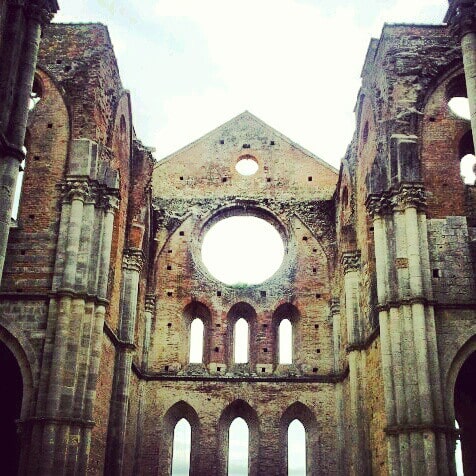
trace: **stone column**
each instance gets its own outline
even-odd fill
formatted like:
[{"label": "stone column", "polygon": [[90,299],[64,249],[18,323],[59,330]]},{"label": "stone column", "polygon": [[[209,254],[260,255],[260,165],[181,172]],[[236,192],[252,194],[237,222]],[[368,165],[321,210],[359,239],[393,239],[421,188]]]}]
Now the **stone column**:
[{"label": "stone column", "polygon": [[425,207],[425,197],[423,186],[418,183],[403,183],[385,192],[368,197],[367,206],[374,219],[378,292],[380,315],[383,372],[387,418],[388,425],[386,429],[389,446],[389,469],[391,474],[400,475],[438,474],[447,475],[449,470],[446,455],[446,432],[450,429],[445,426],[442,406],[439,402],[442,391],[438,358],[430,276]]},{"label": "stone column", "polygon": [[[2,277],[11,220],[11,213],[20,164],[25,157],[24,143],[29,106],[30,96],[32,89],[41,34],[42,25],[51,19],[51,12],[48,8],[48,2],[42,2],[40,7],[35,1],[23,7],[19,1],[18,5],[9,5],[9,8],[16,8],[18,17],[22,15],[21,8],[26,16],[26,24],[22,46],[19,51],[20,57],[17,71],[8,72],[15,77],[15,96],[13,100],[8,123],[4,130],[0,130],[0,282]],[[18,54],[13,45],[10,51],[6,48],[2,51],[1,63],[6,66],[10,63],[3,55],[13,55]],[[19,31],[13,31],[11,41],[21,41]],[[22,22],[18,19],[15,23],[18,27]]]},{"label": "stone column", "polygon": [[365,372],[365,355],[361,343],[362,338],[360,317],[359,296],[360,251],[343,253],[341,260],[344,272],[345,308],[348,343],[347,347],[349,367],[351,419],[352,423],[351,458],[352,474],[360,475],[369,474],[369,465],[367,439],[366,417],[364,407],[363,376]]},{"label": "stone column", "polygon": [[156,300],[156,296],[153,294],[147,294],[145,302],[145,310],[144,314],[145,322],[145,326],[143,348],[142,364],[142,368],[147,370],[148,363],[148,359],[151,337],[152,321],[154,316]]},{"label": "stone column", "polygon": [[469,103],[473,141],[476,145],[476,0],[449,0],[449,8],[446,19],[459,39],[461,44],[467,91]]},{"label": "stone column", "polygon": [[[345,437],[344,420],[345,416],[344,407],[344,402],[343,385],[342,381],[338,381],[335,385],[335,397],[336,423],[336,452],[337,474],[341,475],[345,475],[345,463],[346,459],[345,448]],[[339,299],[335,298],[330,301],[330,319],[332,323],[333,332],[334,372],[336,375],[340,375],[344,372],[342,354],[342,349],[340,304]]]},{"label": "stone column", "polygon": [[135,348],[134,342],[138,292],[139,288],[139,278],[144,259],[142,251],[138,249],[129,249],[124,252],[121,298],[119,340],[119,346],[117,350],[110,413],[106,455],[105,475],[122,475],[124,449],[126,432],[127,416],[133,355]]}]

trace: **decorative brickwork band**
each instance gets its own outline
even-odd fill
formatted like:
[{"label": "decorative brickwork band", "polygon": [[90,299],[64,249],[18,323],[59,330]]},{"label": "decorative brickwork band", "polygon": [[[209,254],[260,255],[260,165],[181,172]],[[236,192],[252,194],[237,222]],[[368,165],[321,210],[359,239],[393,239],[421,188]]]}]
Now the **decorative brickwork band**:
[{"label": "decorative brickwork band", "polygon": [[342,265],[345,273],[355,271],[359,271],[361,265],[360,256],[360,252],[358,249],[357,251],[351,252],[343,253],[341,260]]},{"label": "decorative brickwork band", "polygon": [[449,0],[449,9],[445,20],[450,25],[452,33],[461,38],[468,33],[472,33],[476,32],[476,0]]},{"label": "decorative brickwork band", "polygon": [[131,248],[124,251],[123,260],[123,268],[135,271],[140,272],[144,263],[144,255],[142,250]]}]

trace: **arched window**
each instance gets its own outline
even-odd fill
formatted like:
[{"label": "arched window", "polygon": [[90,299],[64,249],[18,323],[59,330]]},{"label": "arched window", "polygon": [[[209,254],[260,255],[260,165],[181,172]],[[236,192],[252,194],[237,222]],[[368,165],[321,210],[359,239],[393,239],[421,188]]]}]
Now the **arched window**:
[{"label": "arched window", "polygon": [[291,364],[293,361],[293,334],[292,325],[289,319],[283,319],[279,325],[279,364]]},{"label": "arched window", "polygon": [[235,324],[234,333],[234,363],[247,363],[249,359],[249,336],[248,323],[244,318],[240,318]]},{"label": "arched window", "polygon": [[304,426],[298,419],[294,419],[288,426],[287,440],[288,456],[288,476],[306,476],[306,432]]},{"label": "arched window", "polygon": [[248,426],[245,420],[237,416],[230,425],[229,432],[228,459],[228,476],[241,476],[248,475],[249,459],[249,431]]},{"label": "arched window", "polygon": [[11,217],[14,222],[16,222],[18,218],[18,214],[21,196],[24,176],[25,164],[26,160],[24,158],[19,166],[19,172],[17,178],[12,206]]},{"label": "arched window", "polygon": [[466,185],[474,185],[476,179],[475,168],[476,162],[475,151],[473,141],[472,132],[470,128],[463,136],[460,141],[459,146],[460,168],[460,174],[463,181]]},{"label": "arched window", "polygon": [[172,467],[171,472],[172,476],[188,476],[190,472],[191,439],[191,427],[188,421],[184,417],[176,423],[174,430],[173,444],[172,463]]},{"label": "arched window", "polygon": [[202,319],[196,318],[191,322],[190,333],[190,352],[189,363],[203,363],[203,349],[204,329],[204,325]]}]

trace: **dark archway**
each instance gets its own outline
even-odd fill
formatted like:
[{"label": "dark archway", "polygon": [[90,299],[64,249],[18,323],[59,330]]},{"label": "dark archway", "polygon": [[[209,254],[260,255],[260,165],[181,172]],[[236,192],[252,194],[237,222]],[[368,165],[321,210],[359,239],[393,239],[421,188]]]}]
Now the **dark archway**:
[{"label": "dark archway", "polygon": [[476,406],[476,352],[473,352],[466,360],[460,370],[456,381],[454,399],[455,416],[460,428],[462,454],[464,474],[476,474],[476,414],[475,410]]},{"label": "dark archway", "polygon": [[20,368],[13,354],[6,345],[0,342],[0,361],[1,377],[4,384],[0,396],[0,457],[2,469],[2,474],[6,476],[16,476],[18,472],[20,449],[20,439],[16,427],[16,422],[20,417],[22,404],[23,390],[23,383]]}]

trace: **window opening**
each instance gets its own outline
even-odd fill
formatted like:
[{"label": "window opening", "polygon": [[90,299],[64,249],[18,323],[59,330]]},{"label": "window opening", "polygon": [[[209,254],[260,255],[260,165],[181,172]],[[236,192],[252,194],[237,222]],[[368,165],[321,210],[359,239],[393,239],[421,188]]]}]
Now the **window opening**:
[{"label": "window opening", "polygon": [[292,326],[291,322],[287,319],[283,319],[279,325],[279,364],[291,364],[293,360],[292,359],[292,339],[293,341],[292,332]]},{"label": "window opening", "polygon": [[460,165],[460,171],[461,177],[464,183],[468,185],[474,185],[476,180],[475,165],[476,167],[476,158],[474,154],[467,154],[461,158]]},{"label": "window opening", "polygon": [[240,363],[248,363],[248,352],[249,338],[248,323],[244,318],[240,318],[235,324],[234,335],[234,362],[239,364]]},{"label": "window opening", "polygon": [[306,476],[306,432],[304,426],[299,420],[295,419],[290,424],[288,428],[288,476]]},{"label": "window opening", "polygon": [[244,176],[248,176],[253,175],[258,171],[259,167],[258,163],[254,157],[250,155],[248,155],[240,158],[235,166],[236,171],[240,174]]},{"label": "window opening", "polygon": [[188,421],[183,417],[176,425],[174,429],[172,461],[172,470],[171,472],[172,476],[189,476],[190,470],[191,437],[191,427]]},{"label": "window opening", "polygon": [[190,363],[202,363],[203,359],[203,347],[204,329],[204,325],[201,319],[196,318],[191,322],[190,335]]},{"label": "window opening", "polygon": [[248,426],[244,419],[238,417],[233,420],[230,426],[229,431],[228,465],[228,476],[241,476],[248,475],[249,443],[249,431]]},{"label": "window opening", "polygon": [[35,76],[34,80],[31,93],[30,92],[29,110],[32,111],[36,106],[42,97],[43,94],[40,80],[36,77]]},{"label": "window opening", "polygon": [[[461,442],[460,438],[457,438],[456,443],[455,452],[455,456],[456,468],[457,476],[464,476],[463,469],[463,462],[462,457]],[[457,420],[455,420],[455,428],[459,430],[460,429]]]},{"label": "window opening", "polygon": [[448,102],[448,106],[451,111],[458,117],[463,119],[470,120],[470,115],[469,102],[467,97],[457,96],[451,98]]},{"label": "window opening", "polygon": [[245,286],[262,283],[273,275],[280,267],[284,257],[284,243],[277,229],[266,220],[253,216],[232,216],[219,221],[212,226],[204,236],[201,252],[203,262],[208,270],[215,278],[228,285]]},{"label": "window opening", "polygon": [[11,215],[12,220],[16,222],[18,218],[18,214],[20,203],[23,183],[24,177],[24,173],[26,160],[24,158],[19,167],[19,173],[18,173],[13,201]]}]

